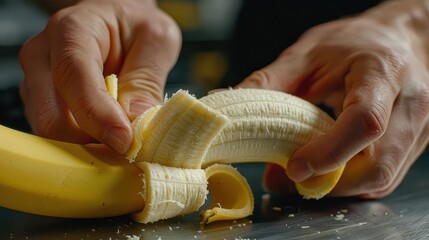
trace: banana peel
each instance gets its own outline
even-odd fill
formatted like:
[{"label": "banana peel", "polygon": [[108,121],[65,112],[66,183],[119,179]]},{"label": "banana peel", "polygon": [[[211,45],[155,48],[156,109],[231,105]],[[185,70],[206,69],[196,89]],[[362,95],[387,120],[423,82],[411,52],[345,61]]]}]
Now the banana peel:
[{"label": "banana peel", "polygon": [[[289,156],[302,145],[327,131],[334,122],[327,114],[310,103],[289,94],[267,90],[247,89],[238,89],[220,92],[198,99],[183,91],[178,92],[162,105],[151,108],[133,122],[134,138],[132,146],[126,156],[121,156],[102,144],[81,145],[54,141],[0,126],[0,169],[4,173],[0,177],[0,206],[35,214],[74,218],[91,218],[131,214],[137,222],[147,223],[197,211],[202,206],[210,192],[212,199],[209,209],[201,211],[203,222],[208,223],[215,221],[242,218],[253,213],[254,203],[251,189],[244,177],[228,164],[250,162],[271,162],[286,168]],[[298,191],[306,198],[321,198],[330,192],[335,186],[342,174],[344,166],[333,172],[295,184]],[[117,77],[112,75],[106,78],[106,86],[113,98],[117,97]]]}]

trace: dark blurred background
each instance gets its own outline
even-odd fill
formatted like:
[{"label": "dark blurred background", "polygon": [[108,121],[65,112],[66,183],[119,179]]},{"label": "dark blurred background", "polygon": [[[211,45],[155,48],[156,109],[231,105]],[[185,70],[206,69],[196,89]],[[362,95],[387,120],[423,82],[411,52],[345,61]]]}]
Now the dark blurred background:
[{"label": "dark blurred background", "polygon": [[[275,59],[280,52],[295,41],[304,31],[313,26],[324,22],[351,15],[364,11],[379,2],[374,0],[328,0],[324,1],[304,0],[297,1],[275,0],[158,0],[158,5],[174,18],[182,29],[183,37],[183,46],[178,62],[169,76],[166,92],[171,93],[181,88],[187,89],[198,97],[205,95],[208,90],[219,87],[232,86],[254,71],[268,64]],[[0,124],[15,128],[24,131],[30,131],[23,114],[23,110],[18,91],[18,84],[24,77],[20,67],[18,57],[19,49],[26,40],[43,29],[50,15],[43,7],[30,0],[0,0]]]}]

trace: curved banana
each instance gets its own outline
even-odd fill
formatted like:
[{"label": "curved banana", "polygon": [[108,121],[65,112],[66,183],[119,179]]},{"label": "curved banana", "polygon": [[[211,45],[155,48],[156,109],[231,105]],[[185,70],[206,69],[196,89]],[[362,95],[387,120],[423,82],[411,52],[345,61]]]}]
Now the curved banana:
[{"label": "curved banana", "polygon": [[[334,122],[329,116],[312,104],[288,94],[267,90],[239,89],[215,93],[199,100],[180,90],[162,105],[148,110],[133,122],[134,142],[126,156],[132,163],[102,144],[82,145],[59,142],[23,133],[0,126],[0,171],[7,174],[0,174],[0,206],[37,214],[66,217],[104,217],[132,213],[136,221],[146,223],[196,211],[203,205],[209,190],[213,200],[208,210],[201,211],[203,222],[209,223],[213,221],[246,217],[253,212],[253,197],[247,181],[233,168],[223,164],[249,162],[272,162],[287,168],[288,157],[299,147],[328,130]],[[320,198],[331,191],[341,176],[344,166],[336,171],[295,184],[298,190],[305,198]],[[116,91],[117,78],[111,75],[106,81],[109,91]]]},{"label": "curved banana", "polygon": [[137,211],[144,205],[143,200],[138,194],[143,187],[139,175],[141,173],[140,169],[109,148],[102,144],[82,145],[60,142],[43,138],[14,130],[0,125],[0,206],[25,212],[43,215],[77,218],[86,217],[109,217]]},{"label": "curved banana", "polygon": [[[239,89],[219,92],[200,98],[201,102],[227,116],[231,121],[212,142],[203,163],[203,167],[216,163],[271,162],[279,165],[286,169],[290,155],[312,139],[324,133],[330,129],[334,121],[329,115],[311,103],[292,95],[276,91],[259,89]],[[338,170],[321,176],[317,176],[302,182],[296,183],[297,191],[306,198],[318,199],[329,193],[335,186],[341,176],[345,166],[341,166]]]}]

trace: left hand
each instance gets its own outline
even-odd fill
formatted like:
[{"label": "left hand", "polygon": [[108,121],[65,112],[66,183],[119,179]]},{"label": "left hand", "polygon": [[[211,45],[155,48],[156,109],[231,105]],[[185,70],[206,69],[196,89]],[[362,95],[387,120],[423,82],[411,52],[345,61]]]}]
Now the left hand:
[{"label": "left hand", "polygon": [[[176,23],[158,7],[155,0],[86,0],[56,12],[50,19],[45,30],[28,40],[21,49],[20,58],[25,77],[20,86],[20,92],[25,108],[25,114],[35,134],[52,139],[83,144],[94,142],[102,142],[122,154],[126,153],[132,142],[132,132],[131,121],[149,108],[162,102],[167,75],[176,62],[181,46],[181,33]],[[118,93],[118,102],[110,97],[105,86],[104,77],[113,73],[119,74]]]}]

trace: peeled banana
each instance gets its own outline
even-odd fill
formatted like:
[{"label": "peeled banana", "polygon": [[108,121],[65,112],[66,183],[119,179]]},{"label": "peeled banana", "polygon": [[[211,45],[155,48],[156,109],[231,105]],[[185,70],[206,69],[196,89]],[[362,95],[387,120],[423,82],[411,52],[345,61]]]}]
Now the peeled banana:
[{"label": "peeled banana", "polygon": [[[80,145],[55,141],[24,133],[0,126],[0,171],[0,206],[30,213],[53,216],[87,218],[113,216],[132,213],[133,218],[138,222],[147,223],[197,211],[205,202],[209,193],[212,200],[207,210],[200,211],[204,222],[208,223],[219,220],[242,218],[251,215],[254,205],[251,190],[245,178],[235,169],[227,164],[249,162],[271,162],[286,168],[289,156],[298,148],[312,139],[326,132],[335,121],[313,104],[288,94],[269,90],[237,89],[219,92],[197,99],[185,91],[179,91],[163,104],[150,109],[133,121],[134,141],[125,157],[119,155],[109,148],[101,144]],[[335,171],[296,184],[297,190],[306,198],[321,198],[330,192],[335,186],[342,174],[344,166]],[[106,78],[106,87],[113,97],[117,97],[117,78],[113,75]]]}]

